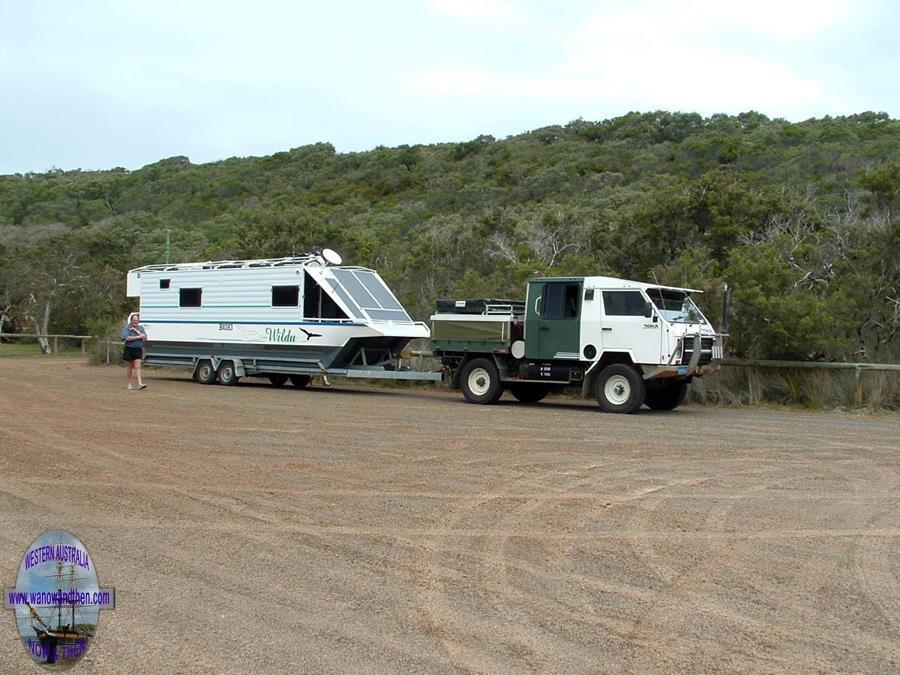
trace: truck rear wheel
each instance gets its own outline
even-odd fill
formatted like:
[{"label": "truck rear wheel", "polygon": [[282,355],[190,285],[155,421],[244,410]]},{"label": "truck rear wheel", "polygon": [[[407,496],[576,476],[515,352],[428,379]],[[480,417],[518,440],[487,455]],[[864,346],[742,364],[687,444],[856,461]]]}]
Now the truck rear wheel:
[{"label": "truck rear wheel", "polygon": [[283,374],[274,374],[267,376],[272,385],[279,387],[284,385],[288,381],[288,376]]},{"label": "truck rear wheel", "polygon": [[681,381],[679,382],[671,382],[659,388],[651,389],[647,390],[645,402],[648,407],[654,410],[673,410],[682,404],[686,397],[688,390],[688,383]]},{"label": "truck rear wheel", "polygon": [[195,377],[197,381],[202,384],[215,384],[217,376],[216,371],[213,367],[212,362],[208,360],[201,360],[197,366]]},{"label": "truck rear wheel", "polygon": [[640,407],[644,401],[646,391],[644,381],[638,372],[630,365],[616,363],[608,366],[601,371],[594,384],[595,396],[603,412],[628,414],[632,413]]},{"label": "truck rear wheel", "polygon": [[218,380],[221,385],[232,386],[237,384],[240,378],[237,376],[234,363],[226,360],[221,362],[218,371]]},{"label": "truck rear wheel", "polygon": [[501,396],[503,391],[496,365],[490,360],[483,358],[478,358],[470,361],[465,364],[460,375],[460,385],[467,402],[479,404],[492,404],[497,402]]},{"label": "truck rear wheel", "polygon": [[294,386],[298,388],[305,388],[310,384],[311,378],[309,375],[291,375],[289,379]]},{"label": "truck rear wheel", "polygon": [[549,392],[546,386],[530,384],[515,384],[509,386],[510,393],[521,403],[535,403],[544,399]]}]

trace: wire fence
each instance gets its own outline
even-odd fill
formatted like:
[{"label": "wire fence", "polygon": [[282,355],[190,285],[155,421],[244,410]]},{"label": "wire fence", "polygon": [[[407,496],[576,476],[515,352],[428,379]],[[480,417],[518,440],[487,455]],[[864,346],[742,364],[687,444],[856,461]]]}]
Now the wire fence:
[{"label": "wire fence", "polygon": [[44,339],[51,353],[56,354],[60,353],[60,340],[69,341],[76,341],[82,353],[87,353],[87,341],[96,340],[96,336],[86,335],[62,334],[19,333],[8,333],[4,332],[0,334],[0,338],[13,339],[29,338],[39,342]]},{"label": "wire fence", "polygon": [[[859,406],[866,405],[875,408],[900,408],[900,364],[887,363],[796,361],[725,358],[721,360],[719,373],[714,378],[704,378],[692,388],[692,397],[697,400],[725,404],[755,404],[767,401],[779,403],[794,402],[818,407],[833,405]],[[0,349],[13,341],[20,344],[24,341],[41,341],[51,355],[77,350],[84,355],[89,355],[94,363],[118,363],[116,356],[122,343],[117,339],[87,335],[24,333],[0,333],[0,339],[5,339]],[[403,364],[417,371],[438,371],[442,365],[429,349],[414,349],[406,353]]]}]

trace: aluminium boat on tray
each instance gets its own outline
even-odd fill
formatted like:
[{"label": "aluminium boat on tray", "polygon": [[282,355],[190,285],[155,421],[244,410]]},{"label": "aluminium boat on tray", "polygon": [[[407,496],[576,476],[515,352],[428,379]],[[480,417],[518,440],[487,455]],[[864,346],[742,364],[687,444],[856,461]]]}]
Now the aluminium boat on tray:
[{"label": "aluminium boat on tray", "polygon": [[[327,249],[300,256],[280,258],[149,265],[128,272],[127,295],[140,298],[140,316],[149,338],[145,343],[145,362],[152,365],[189,366],[202,373],[218,372],[220,381],[230,384],[232,374],[270,376],[321,374],[400,379],[435,379],[440,374],[404,372],[396,366],[399,352],[412,339],[430,337],[426,323],[414,321],[375,270],[356,266],[344,266],[336,253]],[[235,372],[220,372],[223,363]]]}]

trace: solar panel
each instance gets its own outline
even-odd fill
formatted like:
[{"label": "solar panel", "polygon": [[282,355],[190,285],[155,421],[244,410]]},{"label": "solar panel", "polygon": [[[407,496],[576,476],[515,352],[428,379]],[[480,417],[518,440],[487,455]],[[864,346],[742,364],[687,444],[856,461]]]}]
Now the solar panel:
[{"label": "solar panel", "polygon": [[[377,274],[370,271],[331,268],[332,272],[343,288],[352,298],[355,303],[373,320],[385,320],[410,322],[411,320],[403,308]],[[341,292],[336,288],[336,292]]]}]

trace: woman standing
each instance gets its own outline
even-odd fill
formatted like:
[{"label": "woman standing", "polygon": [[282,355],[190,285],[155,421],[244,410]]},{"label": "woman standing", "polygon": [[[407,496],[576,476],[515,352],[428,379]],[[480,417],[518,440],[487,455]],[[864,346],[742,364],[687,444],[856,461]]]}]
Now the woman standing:
[{"label": "woman standing", "polygon": [[143,353],[144,341],[147,337],[145,328],[139,322],[139,313],[133,313],[128,323],[122,329],[122,337],[125,342],[123,358],[127,367],[127,388],[132,391],[133,387],[131,381],[133,371],[135,375],[139,391],[144,389],[148,386],[141,381],[141,361]]}]

